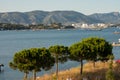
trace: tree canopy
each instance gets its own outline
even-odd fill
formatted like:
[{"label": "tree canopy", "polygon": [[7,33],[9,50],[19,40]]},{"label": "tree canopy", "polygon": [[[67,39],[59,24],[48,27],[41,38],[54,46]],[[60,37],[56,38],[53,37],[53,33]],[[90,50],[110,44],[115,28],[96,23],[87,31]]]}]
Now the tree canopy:
[{"label": "tree canopy", "polygon": [[112,45],[104,39],[103,38],[89,37],[91,38],[86,38],[81,41],[76,43],[72,45],[71,45],[69,49],[70,49],[70,59],[75,60],[81,62],[81,70],[80,71],[82,72],[80,72],[82,75],[83,61],[84,60],[93,60],[91,61],[102,60],[100,61],[108,60],[111,55],[113,55],[112,52]]},{"label": "tree canopy", "polygon": [[[90,38],[86,38],[81,41],[83,42],[91,45],[91,53],[93,53],[93,55],[88,59],[91,60],[96,61],[97,60],[101,60],[102,61],[107,60],[111,57],[108,57],[114,54],[112,52],[112,48],[113,48],[111,44],[104,39],[103,38],[91,37]],[[92,58],[92,56],[93,56],[93,57]]]},{"label": "tree canopy", "polygon": [[94,62],[98,60],[105,61],[111,58],[111,57],[113,58],[112,48],[113,48],[111,44],[104,39],[103,38],[91,37],[90,38],[86,38],[79,42],[72,44],[69,48],[65,46],[61,45],[54,45],[49,47],[49,49],[43,48],[35,48],[25,49],[20,51],[16,53],[15,54],[12,61],[9,64],[9,65],[11,68],[16,70],[17,68],[20,71],[25,73],[25,77],[23,78],[27,78],[27,74],[32,71],[33,71],[33,80],[37,79],[36,78],[36,72],[43,70],[47,70],[51,69],[55,62],[56,66],[56,76],[58,80],[58,62],[63,63],[67,61],[68,57],[72,60],[73,60],[77,61],[81,63],[80,72],[81,76],[83,72],[83,61],[86,60],[94,61]]},{"label": "tree canopy", "polygon": [[85,61],[88,57],[90,52],[90,48],[89,50],[90,46],[86,43],[79,42],[77,43],[76,43],[70,46],[69,51],[70,49],[70,59],[75,60],[79,62],[81,62],[81,67],[80,74],[82,74],[83,62],[84,59]]},{"label": "tree canopy", "polygon": [[[41,69],[47,70],[51,68],[54,64],[54,59],[51,55],[47,49],[43,48],[30,48],[32,49],[27,49],[20,51],[16,53],[15,54],[13,59],[14,60],[10,62],[10,67],[13,69],[17,69],[27,74],[29,71],[33,71],[33,77],[34,79],[32,80],[35,80],[36,76],[36,72],[39,71],[41,71]],[[25,79],[27,77],[26,75]]]},{"label": "tree canopy", "polygon": [[49,50],[55,59],[56,67],[56,76],[58,80],[58,62],[65,63],[63,62],[67,61],[68,47],[67,47],[60,45],[54,45],[56,46],[51,46],[50,45]]}]

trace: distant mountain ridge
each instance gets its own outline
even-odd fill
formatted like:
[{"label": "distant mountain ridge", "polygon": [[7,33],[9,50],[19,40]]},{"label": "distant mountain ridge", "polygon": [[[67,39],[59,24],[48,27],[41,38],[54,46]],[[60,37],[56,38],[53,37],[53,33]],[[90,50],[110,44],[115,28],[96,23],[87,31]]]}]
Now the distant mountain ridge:
[{"label": "distant mountain ridge", "polygon": [[49,23],[47,24],[56,22],[59,23],[64,23],[62,24],[67,23],[81,23],[79,22],[84,23],[96,23],[100,22],[100,21],[89,17],[81,13],[73,11],[55,11],[51,12],[44,18],[43,23],[47,23],[45,22]]},{"label": "distant mountain ridge", "polygon": [[37,11],[23,12],[10,12],[0,13],[0,23],[6,23],[21,24],[43,24],[58,23],[66,24],[66,23],[70,24],[68,23],[105,23],[103,22],[108,23],[119,23],[120,21],[120,13],[107,13],[99,14],[85,15],[79,12],[73,11],[54,11],[50,12],[46,11],[42,11],[36,10]]},{"label": "distant mountain ridge", "polygon": [[111,23],[116,24],[120,24],[120,13],[118,12],[112,12],[108,13],[97,13],[90,15],[89,16],[89,17],[103,21],[105,23]]}]

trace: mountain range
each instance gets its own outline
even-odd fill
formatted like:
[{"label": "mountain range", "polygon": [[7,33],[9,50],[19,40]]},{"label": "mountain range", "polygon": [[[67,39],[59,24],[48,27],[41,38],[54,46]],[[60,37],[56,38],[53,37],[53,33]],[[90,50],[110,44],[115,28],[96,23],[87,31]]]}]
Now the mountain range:
[{"label": "mountain range", "polygon": [[35,10],[37,11],[23,12],[8,12],[0,13],[0,23],[6,23],[21,24],[43,24],[58,23],[66,24],[75,23],[90,23],[88,24],[95,23],[110,23],[119,24],[120,22],[120,14],[119,12],[103,13],[97,13],[90,15],[86,15],[79,12],[73,11],[53,11],[49,12],[47,11],[43,11]]}]

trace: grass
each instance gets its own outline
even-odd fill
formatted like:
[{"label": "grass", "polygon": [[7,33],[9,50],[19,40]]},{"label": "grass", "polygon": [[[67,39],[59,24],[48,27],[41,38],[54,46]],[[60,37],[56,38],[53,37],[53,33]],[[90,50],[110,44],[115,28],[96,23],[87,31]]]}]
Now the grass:
[{"label": "grass", "polygon": [[[100,62],[96,62],[95,68],[93,67],[93,63],[91,62],[87,62],[89,63],[84,64],[83,71],[84,72],[82,76],[80,74],[80,67],[72,68],[68,70],[60,71],[59,74],[58,80],[66,80],[67,78],[71,78],[73,80],[79,80],[82,78],[80,77],[89,78],[89,80],[105,80],[106,71],[108,70],[109,66],[109,62],[104,62],[106,63]],[[119,76],[120,72],[120,64],[118,64],[114,62],[113,65],[113,71],[115,78],[115,80],[119,80],[120,78],[120,74]],[[54,77],[55,79],[55,74],[53,73],[54,74],[47,75],[45,74],[44,76],[40,76],[40,77],[36,79],[39,80],[55,80]]]}]

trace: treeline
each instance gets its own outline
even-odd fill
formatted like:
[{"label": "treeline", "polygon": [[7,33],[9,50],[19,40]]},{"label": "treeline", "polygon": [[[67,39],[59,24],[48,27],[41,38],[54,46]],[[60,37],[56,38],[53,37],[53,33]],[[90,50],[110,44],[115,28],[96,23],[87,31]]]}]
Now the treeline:
[{"label": "treeline", "polygon": [[93,63],[94,68],[95,66],[95,62],[98,61],[103,61],[103,62],[114,58],[112,51],[112,45],[104,39],[103,38],[91,37],[92,38],[87,38],[82,40],[82,41],[75,43],[70,46],[56,45],[51,46],[48,48],[42,47],[44,48],[35,48],[25,49],[20,51],[16,53],[15,54],[12,61],[9,64],[9,65],[11,68],[16,70],[17,68],[20,71],[25,73],[24,80],[27,80],[27,77],[28,73],[32,71],[33,73],[33,80],[36,80],[36,72],[38,72],[42,70],[48,70],[52,68],[52,66],[56,65],[56,76],[54,80],[58,80],[58,63],[63,63],[69,60],[72,60],[80,62],[81,67],[80,68],[80,75],[84,74],[83,73],[83,62],[84,60],[88,61],[92,61]]},{"label": "treeline", "polygon": [[0,30],[17,30],[30,29],[28,26],[25,26],[20,24],[16,24],[4,23],[0,23]]},{"label": "treeline", "polygon": [[60,23],[52,23],[48,25],[43,24],[39,24],[31,25],[33,24],[29,25],[16,24],[6,23],[0,23],[0,30],[30,30],[28,29],[33,30],[47,29],[62,29],[75,28],[72,26],[64,26]]}]

